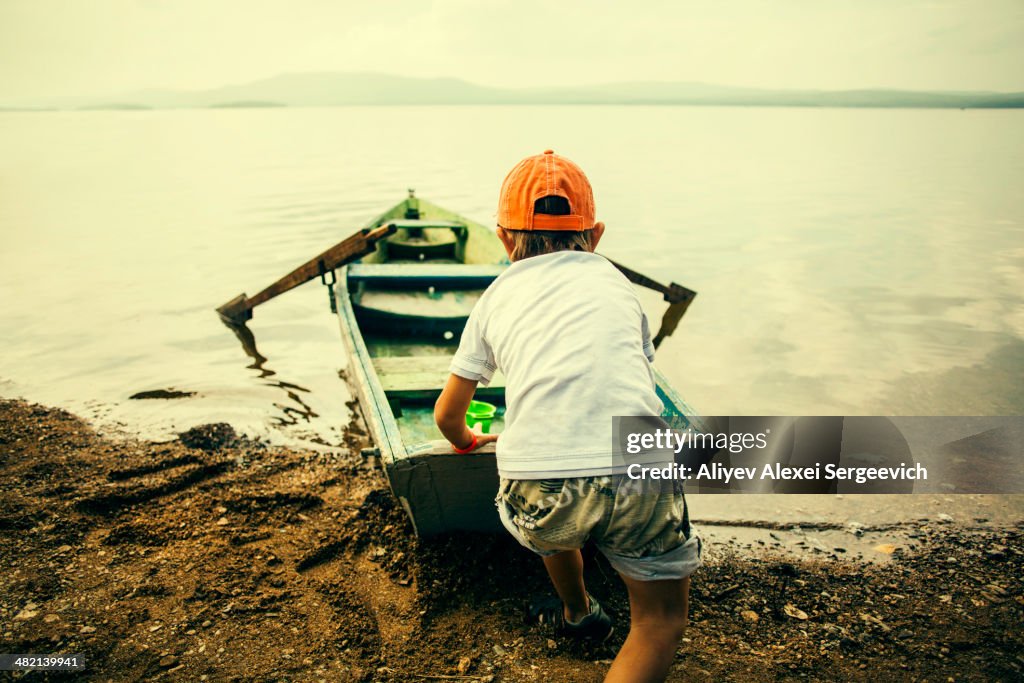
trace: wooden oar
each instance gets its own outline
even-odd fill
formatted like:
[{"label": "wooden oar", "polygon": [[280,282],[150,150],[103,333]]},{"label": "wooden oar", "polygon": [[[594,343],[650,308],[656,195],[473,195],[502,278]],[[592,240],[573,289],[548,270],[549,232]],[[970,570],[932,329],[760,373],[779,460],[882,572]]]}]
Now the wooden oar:
[{"label": "wooden oar", "polygon": [[250,298],[242,293],[216,309],[224,322],[230,326],[239,325],[252,318],[252,308],[300,285],[374,251],[377,241],[395,232],[397,227],[392,223],[373,229],[364,229],[352,235],[291,272]]},{"label": "wooden oar", "polygon": [[663,340],[672,334],[697,293],[694,291],[672,282],[667,286],[609,259],[608,260],[633,283],[661,293],[666,301],[670,304],[663,316],[660,328],[653,340],[653,345],[657,348]]}]

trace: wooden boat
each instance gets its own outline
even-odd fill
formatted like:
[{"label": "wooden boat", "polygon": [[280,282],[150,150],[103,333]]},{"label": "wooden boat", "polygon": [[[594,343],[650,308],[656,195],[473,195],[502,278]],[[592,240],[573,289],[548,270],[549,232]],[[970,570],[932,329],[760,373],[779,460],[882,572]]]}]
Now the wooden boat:
[{"label": "wooden boat", "polygon": [[[493,230],[412,195],[368,223],[366,230],[394,224],[396,230],[359,261],[337,269],[334,299],[343,337],[351,362],[348,374],[392,491],[409,515],[419,536],[454,530],[497,530],[500,526],[494,503],[498,482],[493,443],[469,455],[456,455],[442,438],[433,421],[433,406],[447,378],[449,364],[471,309],[484,290],[509,264],[504,250]],[[504,409],[504,378],[498,373],[488,387],[479,387],[476,396],[499,407],[491,432],[501,432]],[[684,416],[693,414],[661,374],[656,372],[658,391],[669,416]]]}]

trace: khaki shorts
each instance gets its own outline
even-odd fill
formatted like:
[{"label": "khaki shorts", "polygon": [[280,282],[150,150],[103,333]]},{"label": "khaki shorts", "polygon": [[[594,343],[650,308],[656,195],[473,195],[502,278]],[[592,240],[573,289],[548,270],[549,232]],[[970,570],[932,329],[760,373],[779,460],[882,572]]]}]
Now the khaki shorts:
[{"label": "khaki shorts", "polygon": [[527,480],[501,479],[499,492],[495,500],[503,526],[524,546],[542,556],[552,555],[558,552],[580,548],[590,538],[618,572],[634,579],[644,581],[685,578],[694,572],[702,562],[701,541],[690,525],[685,499],[679,481],[632,480],[625,475],[561,479]]}]

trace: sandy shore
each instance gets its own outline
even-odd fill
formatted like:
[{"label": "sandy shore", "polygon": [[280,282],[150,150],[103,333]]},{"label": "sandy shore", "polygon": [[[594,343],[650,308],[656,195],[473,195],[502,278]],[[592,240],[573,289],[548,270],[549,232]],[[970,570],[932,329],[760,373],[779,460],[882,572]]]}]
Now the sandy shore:
[{"label": "sandy shore", "polygon": [[[88,664],[82,680],[379,681],[436,680],[519,681],[598,681],[625,634],[628,610],[623,589],[603,559],[591,556],[587,571],[591,591],[616,614],[621,625],[611,645],[593,650],[566,643],[520,620],[527,598],[547,590],[540,563],[505,538],[467,535],[416,542],[380,474],[355,455],[287,451],[236,438],[228,426],[200,428],[168,444],[105,440],[73,415],[17,401],[0,401],[0,653],[85,653]],[[739,546],[715,545],[693,583],[691,630],[681,644],[671,680],[1009,680],[1024,676],[1024,596],[1021,585],[1024,550],[1021,526],[970,529],[962,525],[923,523],[914,532],[916,547],[879,566],[844,560],[798,561],[751,553]]]}]

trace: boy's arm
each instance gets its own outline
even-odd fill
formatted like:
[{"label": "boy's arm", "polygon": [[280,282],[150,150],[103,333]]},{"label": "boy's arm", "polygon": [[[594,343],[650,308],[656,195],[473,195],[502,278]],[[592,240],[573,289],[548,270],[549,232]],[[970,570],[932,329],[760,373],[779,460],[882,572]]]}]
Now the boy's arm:
[{"label": "boy's arm", "polygon": [[[451,373],[435,405],[434,414],[436,424],[443,435],[456,448],[465,449],[472,443],[474,435],[466,423],[466,412],[476,390],[477,381],[464,378]],[[477,447],[498,440],[498,435],[483,434],[476,435]]]}]

